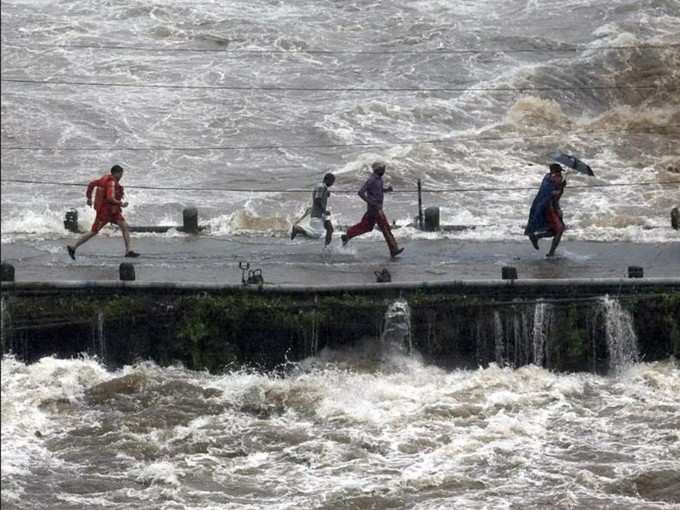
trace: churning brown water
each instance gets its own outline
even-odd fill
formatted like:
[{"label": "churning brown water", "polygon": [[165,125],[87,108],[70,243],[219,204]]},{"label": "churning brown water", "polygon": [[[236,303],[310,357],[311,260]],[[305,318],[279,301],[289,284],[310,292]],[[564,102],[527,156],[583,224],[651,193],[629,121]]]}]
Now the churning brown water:
[{"label": "churning brown water", "polygon": [[2,509],[105,508],[135,509],[298,508],[422,508],[676,508],[680,503],[680,371],[676,362],[638,363],[607,377],[588,374],[557,374],[534,366],[512,369],[495,366],[469,371],[446,371],[394,353],[387,359],[367,361],[365,352],[321,353],[288,369],[284,377],[243,371],[214,375],[144,363],[111,372],[92,359],[62,360],[47,358],[28,366],[9,357],[2,360]]}]

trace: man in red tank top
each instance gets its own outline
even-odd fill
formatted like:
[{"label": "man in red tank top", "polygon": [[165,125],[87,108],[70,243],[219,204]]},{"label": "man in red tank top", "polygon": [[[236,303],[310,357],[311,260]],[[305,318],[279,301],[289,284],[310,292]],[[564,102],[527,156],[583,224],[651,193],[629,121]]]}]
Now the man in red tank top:
[{"label": "man in red tank top", "polygon": [[130,238],[128,226],[122,214],[122,208],[127,207],[128,203],[123,201],[124,191],[119,182],[123,174],[123,168],[115,164],[111,169],[110,173],[89,183],[86,191],[87,205],[92,205],[92,195],[95,190],[94,206],[96,213],[96,217],[90,232],[86,233],[73,245],[68,245],[67,249],[70,257],[74,260],[76,249],[93,237],[108,223],[113,223],[119,226],[122,232],[125,245],[125,257],[136,257],[140,255],[130,249]]}]

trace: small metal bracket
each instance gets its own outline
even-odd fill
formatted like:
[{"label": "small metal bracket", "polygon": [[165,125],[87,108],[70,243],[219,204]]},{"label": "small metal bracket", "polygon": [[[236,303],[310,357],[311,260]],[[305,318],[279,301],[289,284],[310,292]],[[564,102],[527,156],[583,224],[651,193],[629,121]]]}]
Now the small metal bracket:
[{"label": "small metal bracket", "polygon": [[249,270],[247,283],[250,284],[263,285],[264,281],[261,269],[256,269],[252,271],[250,271]]},{"label": "small metal bracket", "polygon": [[376,277],[376,282],[379,283],[386,283],[391,282],[391,275],[387,269],[383,268],[382,272],[374,271],[374,273]]},{"label": "small metal bracket", "polygon": [[251,285],[257,285],[262,286],[264,283],[264,281],[261,269],[250,270],[250,263],[243,261],[239,263],[239,267],[242,272],[242,283],[244,286]]}]

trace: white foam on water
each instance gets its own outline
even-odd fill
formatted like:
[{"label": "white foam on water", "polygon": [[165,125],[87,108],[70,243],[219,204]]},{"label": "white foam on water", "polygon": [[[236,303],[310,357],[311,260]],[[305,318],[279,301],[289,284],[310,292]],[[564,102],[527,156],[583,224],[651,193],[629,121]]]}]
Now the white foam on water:
[{"label": "white foam on water", "polygon": [[[577,190],[576,185],[677,180],[680,156],[668,124],[678,124],[679,108],[669,85],[678,81],[677,48],[624,51],[602,50],[599,46],[676,43],[680,17],[670,4],[632,5],[574,0],[566,7],[580,16],[571,24],[548,2],[496,3],[429,1],[372,5],[238,2],[201,4],[178,1],[155,5],[122,2],[103,6],[88,0],[76,0],[67,14],[52,2],[25,1],[3,4],[3,78],[57,79],[102,82],[253,86],[390,87],[532,87],[658,84],[652,92],[588,91],[393,93],[304,92],[94,88],[3,84],[2,153],[3,178],[85,183],[118,161],[128,170],[124,185],[207,188],[312,188],[324,171],[336,172],[338,189],[358,190],[376,159],[388,162],[387,180],[398,189],[414,189],[418,178],[426,188],[490,188],[482,193],[425,194],[425,206],[441,206],[441,224],[476,225],[473,231],[425,233],[407,226],[396,231],[397,239],[521,240],[529,206],[555,149],[573,153],[594,167],[596,178],[573,176],[562,200],[568,230],[563,241],[608,240],[667,243],[675,234],[668,226],[668,211],[680,202],[680,190],[670,187],[624,187]],[[607,377],[553,373],[535,366],[446,372],[413,358],[380,360],[361,351],[320,354],[287,378],[245,371],[213,375],[147,364],[110,372],[92,360],[44,360],[30,367],[6,357],[2,367],[2,504],[20,506],[38,493],[47,506],[142,508],[274,508],[346,507],[439,508],[599,506],[671,508],[674,503],[627,492],[639,474],[680,471],[676,420],[680,377],[676,362],[634,364]],[[288,235],[293,220],[309,203],[309,195],[128,189],[127,220],[133,225],[178,224],[183,206],[197,206],[208,236]],[[114,403],[98,407],[84,402],[83,393],[94,384],[137,372],[154,382],[180,381],[223,391],[182,425],[164,426],[162,418],[124,437],[104,464],[97,453],[111,443],[92,426],[104,419],[135,425],[135,413]],[[88,230],[95,214],[84,206],[84,189],[2,183],[2,241],[73,238],[62,226],[66,209],[78,209],[81,229]],[[243,55],[50,49],[49,45],[94,43],[148,47],[228,49],[375,49],[498,48],[497,54],[436,54]],[[81,471],[84,479],[106,471],[119,486],[103,495],[40,492]],[[321,149],[297,147],[257,151],[123,151],[120,147],[298,146],[367,143],[388,144]],[[355,193],[331,197],[334,224],[355,224],[365,210]],[[417,197],[399,193],[386,196],[387,217],[408,224],[416,214]],[[10,151],[6,146],[111,147],[95,153]],[[508,54],[507,48],[548,48],[559,44],[580,45],[584,52]],[[356,255],[357,245],[339,248],[335,239],[330,256]],[[141,393],[120,399],[150,411]],[[66,412],[38,404],[50,399],[65,399]],[[11,42],[48,45],[35,52],[16,48]],[[76,449],[86,467],[65,460]],[[443,143],[409,144],[403,141],[436,139]],[[383,242],[377,230],[365,238]],[[101,235],[121,235],[108,227]],[[174,230],[160,236],[184,236]]]},{"label": "white foam on water", "polygon": [[635,332],[632,318],[629,312],[624,309],[617,299],[606,296],[601,299],[605,324],[605,332],[609,354],[609,364],[610,370],[619,372],[624,370],[636,363],[639,359],[637,336]]},{"label": "white foam on water", "polygon": [[183,473],[170,461],[160,461],[141,464],[138,468],[134,468],[130,470],[129,474],[136,477],[137,481],[150,484],[163,484],[177,487],[181,484],[178,479]]},{"label": "white foam on water", "polygon": [[[436,500],[448,505],[460,500],[451,491],[475,504],[492,498],[519,505],[528,489],[537,497],[552,501],[546,482],[574,484],[576,501],[592,496],[615,502],[617,495],[608,491],[612,477],[620,480],[642,469],[680,468],[664,437],[670,431],[663,423],[677,407],[678,367],[674,362],[632,365],[625,374],[604,377],[587,374],[557,374],[532,365],[513,370],[492,365],[483,370],[446,372],[413,359],[396,371],[382,372],[379,364],[367,371],[353,369],[349,356],[344,368],[332,361],[300,370],[285,378],[245,371],[214,375],[145,364],[109,374],[90,362],[42,360],[42,367],[60,367],[68,394],[80,394],[88,384],[137,372],[154,381],[180,381],[224,392],[211,400],[227,404],[220,413],[199,415],[186,425],[165,428],[159,420],[147,433],[126,435],[126,440],[155,446],[163,455],[141,461],[130,455],[120,455],[107,468],[119,481],[132,480],[147,486],[143,489],[131,486],[126,492],[150,503],[162,499],[195,508],[198,497],[207,508],[229,493],[256,508],[265,501],[274,508],[313,506],[326,498],[372,494],[376,497],[385,490],[403,504],[431,505]],[[28,367],[15,361],[3,360],[3,391],[9,380],[18,383]],[[57,428],[43,428],[48,440],[61,428],[69,429],[78,423],[46,409],[47,417]],[[73,408],[78,420],[90,422],[107,408],[94,411],[80,405]],[[618,473],[601,474],[598,469],[608,470],[609,456],[629,458]],[[196,492],[192,489],[203,475],[211,488]],[[17,431],[3,429],[3,451]],[[50,389],[55,377],[48,377],[32,391]],[[597,445],[600,461],[590,459],[588,449]],[[96,496],[115,502],[121,491]],[[131,410],[111,409],[112,413],[122,417]],[[6,476],[3,464],[3,482],[16,475],[10,470]],[[61,500],[82,496],[62,492]],[[571,456],[580,449],[584,451],[582,460]],[[83,367],[93,371],[94,378],[83,374]],[[37,403],[25,402],[24,413]],[[82,447],[80,455],[96,457]],[[289,488],[277,496],[278,487]],[[431,493],[441,486],[440,495]],[[488,487],[497,487],[491,496]]]},{"label": "white foam on water", "polygon": [[13,212],[14,211],[3,206],[2,223],[1,227],[2,233],[2,242],[5,243],[20,238],[39,240],[63,235],[65,231],[63,222],[65,217],[57,211],[50,209],[47,205],[41,210],[24,210]]},{"label": "white foam on water", "polygon": [[96,383],[107,376],[106,371],[94,361],[86,359],[75,361],[69,361],[46,358],[32,365],[26,365],[18,361],[14,357],[5,355],[2,360],[2,455],[3,501],[19,501],[25,492],[18,480],[29,475],[32,469],[39,466],[45,469],[58,469],[63,464],[45,445],[45,437],[59,433],[61,426],[53,420],[52,414],[48,409],[39,407],[42,402],[61,401],[75,404],[82,395],[86,385]]}]

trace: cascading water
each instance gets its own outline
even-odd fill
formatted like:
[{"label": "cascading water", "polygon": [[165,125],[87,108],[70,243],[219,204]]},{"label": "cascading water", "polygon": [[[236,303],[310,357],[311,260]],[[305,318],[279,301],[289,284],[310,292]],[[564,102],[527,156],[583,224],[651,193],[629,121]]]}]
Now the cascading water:
[{"label": "cascading water", "polygon": [[534,312],[532,338],[533,342],[533,361],[536,366],[543,366],[545,357],[546,341],[549,337],[552,314],[552,306],[546,302],[538,301],[535,306]]},{"label": "cascading water", "polygon": [[531,344],[530,323],[526,308],[522,305],[517,305],[502,313],[498,310],[494,310],[493,317],[494,351],[496,363],[500,366],[507,364],[517,367],[525,365],[529,363],[531,358]]},{"label": "cascading water", "polygon": [[514,330],[514,356],[515,366],[521,366],[529,364],[531,360],[531,340],[529,323],[529,319],[526,306],[522,306],[520,310],[514,314],[513,324]]},{"label": "cascading water", "polygon": [[315,314],[313,323],[312,327],[311,338],[311,342],[309,354],[311,356],[316,356],[318,352],[319,338],[318,316]]},{"label": "cascading water", "polygon": [[6,334],[7,328],[9,324],[9,314],[8,307],[6,301],[6,299],[3,295],[0,302],[0,329],[1,339],[3,347],[4,347],[6,339]]},{"label": "cascading water", "polygon": [[619,371],[639,361],[637,337],[633,327],[633,323],[631,315],[621,307],[619,301],[608,296],[604,296],[601,300],[601,305],[605,323],[605,329],[607,346],[609,353],[609,364],[610,370]]},{"label": "cascading water", "polygon": [[97,356],[103,361],[105,361],[106,349],[105,349],[104,326],[104,315],[102,311],[98,311],[97,316],[96,322],[94,325],[94,332],[93,337],[94,349]]},{"label": "cascading water", "polygon": [[495,356],[496,362],[499,366],[503,366],[504,344],[504,332],[503,323],[499,312],[494,310],[494,334]]},{"label": "cascading water", "polygon": [[391,303],[385,314],[384,321],[384,327],[382,335],[382,340],[384,348],[390,351],[408,355],[412,353],[411,313],[410,307],[406,300],[400,299]]}]

